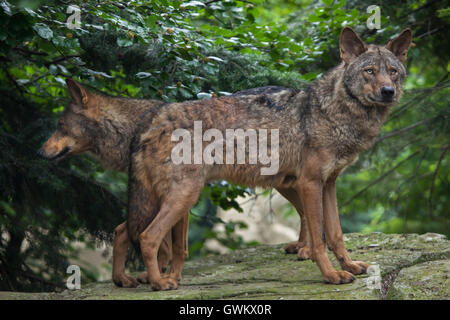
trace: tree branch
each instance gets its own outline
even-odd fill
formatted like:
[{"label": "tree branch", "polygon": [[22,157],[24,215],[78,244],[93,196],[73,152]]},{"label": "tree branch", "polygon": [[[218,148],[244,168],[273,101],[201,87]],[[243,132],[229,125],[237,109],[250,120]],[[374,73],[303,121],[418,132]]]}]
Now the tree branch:
[{"label": "tree branch", "polygon": [[22,54],[24,54],[28,56],[35,55],[44,56],[48,56],[48,53],[44,52],[28,50],[23,48],[16,47],[12,49]]},{"label": "tree branch", "polygon": [[342,207],[346,206],[351,203],[351,202],[362,194],[370,188],[378,183],[393,172],[401,165],[409,160],[421,152],[421,150],[415,152],[409,156],[405,159],[401,161],[397,164],[391,169],[386,172],[377,179],[372,182],[358,192],[342,205]]},{"label": "tree branch", "polygon": [[429,214],[430,218],[433,218],[433,213],[432,198],[432,194],[434,190],[435,180],[441,164],[442,160],[443,160],[446,153],[450,148],[450,144],[447,144],[447,145],[443,147],[443,151],[441,154],[439,159],[435,170],[433,175],[431,184],[430,188],[429,201],[428,199],[429,209]]},{"label": "tree branch", "polygon": [[[404,182],[407,183],[410,181],[408,191],[410,191],[412,187],[416,184],[417,180],[417,176],[420,169],[420,167],[428,152],[429,148],[425,147],[424,151],[417,164],[411,179],[406,179],[408,180]],[[406,234],[407,232],[407,222],[408,210],[405,210],[403,228],[403,233]],[[403,183],[396,189],[395,193],[397,193],[400,189],[400,188],[403,184]],[[400,198],[400,196],[399,196],[397,202]]]},{"label": "tree branch", "polygon": [[[203,4],[207,5],[218,2],[220,2],[223,0],[211,0],[206,2]],[[246,0],[237,0],[241,2],[250,4],[255,5],[253,2]]]},{"label": "tree branch", "polygon": [[56,64],[69,59],[77,57],[80,57],[80,55],[67,55],[60,57],[48,62],[46,62],[43,64],[47,67],[53,64]]},{"label": "tree branch", "polygon": [[423,120],[415,123],[409,126],[398,130],[392,131],[391,131],[377,139],[375,143],[376,144],[384,140],[403,133],[413,129],[426,123],[434,120],[440,116],[436,116],[438,117],[435,117]]}]

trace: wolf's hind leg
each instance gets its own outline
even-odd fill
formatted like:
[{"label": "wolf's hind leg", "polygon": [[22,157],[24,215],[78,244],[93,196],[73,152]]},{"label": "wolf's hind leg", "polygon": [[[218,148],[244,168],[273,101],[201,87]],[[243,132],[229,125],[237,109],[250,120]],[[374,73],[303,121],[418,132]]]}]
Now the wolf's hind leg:
[{"label": "wolf's hind leg", "polygon": [[[157,255],[157,251],[166,233],[170,230],[181,220],[197,201],[203,185],[197,182],[184,180],[177,183],[184,188],[174,188],[167,192],[159,211],[155,218],[151,223],[139,236],[142,254],[147,270],[150,283],[155,290],[165,290],[176,289],[179,283],[171,277],[161,277],[158,266]],[[182,265],[182,261],[177,259],[172,265],[181,272]]]},{"label": "wolf's hind leg", "polygon": [[172,241],[173,241],[171,232],[169,231],[164,238],[158,251],[158,263],[159,269],[161,273],[166,273],[168,270],[169,264],[172,260],[173,256],[173,245]]},{"label": "wolf's hind leg", "polygon": [[112,277],[113,281],[117,286],[122,287],[135,287],[138,285],[138,281],[134,278],[125,274],[125,265],[127,252],[130,245],[130,240],[128,236],[128,232],[126,222],[125,222],[116,227],[114,233],[113,256],[113,266]]},{"label": "wolf's hind leg", "polygon": [[311,255],[311,242],[308,230],[308,228],[302,205],[301,200],[298,194],[295,189],[289,188],[277,188],[277,191],[284,197],[294,206],[298,213],[300,217],[301,223],[300,232],[298,241],[295,241],[288,244],[285,249],[285,252],[291,254],[297,254],[298,260],[305,260],[310,259]]},{"label": "wolf's hind leg", "polygon": [[344,245],[343,236],[339,218],[336,196],[336,192],[335,179],[332,179],[325,184],[323,192],[323,211],[327,244],[329,248],[333,251],[343,270],[350,272],[355,275],[366,273],[369,266],[367,263],[360,261],[352,261],[349,254]]},{"label": "wolf's hind leg", "polygon": [[188,255],[188,238],[187,240],[188,232],[188,211],[183,218],[172,228],[173,252],[173,257],[170,269],[170,273],[166,275],[179,282],[181,279],[181,275],[183,264],[185,260]]}]

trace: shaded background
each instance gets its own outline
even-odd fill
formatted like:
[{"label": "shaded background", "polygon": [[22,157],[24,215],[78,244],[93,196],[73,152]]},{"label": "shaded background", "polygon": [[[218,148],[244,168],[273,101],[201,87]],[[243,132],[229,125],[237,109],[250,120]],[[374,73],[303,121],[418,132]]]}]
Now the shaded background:
[{"label": "shaded background", "polygon": [[[445,1],[324,1],[162,1],[62,1],[0,1],[0,290],[52,290],[64,287],[66,266],[79,255],[76,242],[91,246],[111,239],[113,228],[125,219],[127,176],[123,174],[104,170],[89,156],[73,157],[57,165],[35,158],[35,152],[56,127],[56,122],[68,99],[64,79],[69,76],[111,95],[180,101],[216,96],[265,85],[279,85],[296,88],[304,87],[339,62],[338,37],[343,26],[352,26],[366,42],[386,43],[407,26],[412,29],[416,46],[410,50],[406,64],[409,73],[402,102],[395,107],[374,148],[361,154],[359,160],[338,179],[338,198],[344,232],[365,232],[380,231],[388,233],[435,232],[450,235],[449,202],[449,64],[450,8]],[[256,244],[245,240],[235,232],[248,226],[243,222],[223,221],[217,214],[217,208],[241,210],[236,197],[270,197],[270,191],[261,192],[218,181],[205,187],[199,202],[190,214],[190,259],[212,252],[203,244],[209,238],[231,249]],[[379,5],[381,9],[381,30],[369,30],[366,25],[368,5]],[[67,28],[67,7],[72,4],[81,7],[81,28],[74,30]],[[83,267],[83,281],[95,281],[98,276],[98,269]],[[298,215],[291,206],[279,214],[283,220]],[[131,257],[130,268],[137,268],[140,260]]]}]

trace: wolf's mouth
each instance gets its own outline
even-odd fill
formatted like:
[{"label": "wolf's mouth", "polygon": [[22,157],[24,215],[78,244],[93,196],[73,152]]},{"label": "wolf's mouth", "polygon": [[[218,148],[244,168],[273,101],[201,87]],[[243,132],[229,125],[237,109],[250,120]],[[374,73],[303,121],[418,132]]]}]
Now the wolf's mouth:
[{"label": "wolf's mouth", "polygon": [[372,96],[369,94],[368,96],[367,94],[367,99],[372,102],[373,102],[377,103],[382,102],[376,99]]},{"label": "wolf's mouth", "polygon": [[384,105],[388,105],[393,103],[394,101],[394,99],[386,100],[379,100],[375,98],[369,94],[366,97],[366,99],[370,102],[375,103],[373,104]]},{"label": "wolf's mouth", "polygon": [[61,152],[54,156],[48,159],[49,160],[51,161],[60,160],[66,155],[70,152],[71,149],[69,147],[65,147]]}]

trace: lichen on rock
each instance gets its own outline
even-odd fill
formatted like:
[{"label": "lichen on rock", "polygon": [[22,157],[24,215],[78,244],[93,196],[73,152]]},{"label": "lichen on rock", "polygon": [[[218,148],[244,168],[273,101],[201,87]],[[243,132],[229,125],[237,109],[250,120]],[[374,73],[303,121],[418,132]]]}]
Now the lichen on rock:
[{"label": "lichen on rock", "polygon": [[[353,299],[450,299],[449,291],[450,263],[450,242],[444,236],[430,233],[422,235],[412,234],[384,234],[380,233],[362,234],[354,233],[345,235],[345,241],[352,259],[365,261],[374,266],[379,273],[356,276],[356,280],[351,284],[339,285],[324,284],[319,268],[311,261],[297,261],[296,256],[284,254],[284,245],[263,245],[237,250],[229,254],[212,256],[186,262],[183,272],[183,278],[177,291],[154,292],[149,285],[141,285],[135,289],[118,288],[110,281],[82,285],[81,290],[71,291],[67,290],[62,293],[22,293],[0,292],[0,299]],[[335,268],[340,268],[333,254],[328,253]],[[371,281],[379,276],[379,282]]]}]

